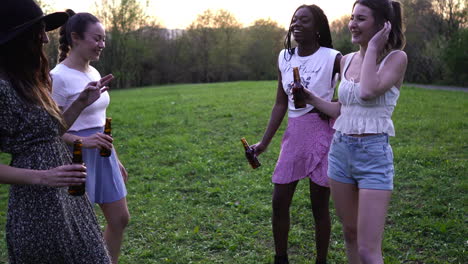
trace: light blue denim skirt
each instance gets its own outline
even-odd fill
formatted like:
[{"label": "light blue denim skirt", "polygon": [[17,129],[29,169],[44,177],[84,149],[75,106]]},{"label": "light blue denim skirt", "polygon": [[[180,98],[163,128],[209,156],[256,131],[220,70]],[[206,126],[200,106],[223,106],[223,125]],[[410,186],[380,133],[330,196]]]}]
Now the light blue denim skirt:
[{"label": "light blue denim skirt", "polygon": [[389,139],[387,134],[383,134],[371,135],[363,137],[355,137],[344,134],[336,130],[333,138],[328,157],[328,177],[339,182],[357,185],[361,189],[393,190],[393,179],[394,175],[393,154],[392,149],[389,143]]},{"label": "light blue denim skirt", "polygon": [[[100,157],[100,149],[94,148],[83,148],[83,160],[87,168],[86,189],[87,194],[91,202],[100,204],[107,203],[111,203],[119,200],[123,198],[127,195],[127,190],[120,171],[114,148],[113,147],[111,157]],[[76,131],[70,131],[67,133],[83,137],[87,137],[99,132],[103,133],[103,127],[98,127]]]}]

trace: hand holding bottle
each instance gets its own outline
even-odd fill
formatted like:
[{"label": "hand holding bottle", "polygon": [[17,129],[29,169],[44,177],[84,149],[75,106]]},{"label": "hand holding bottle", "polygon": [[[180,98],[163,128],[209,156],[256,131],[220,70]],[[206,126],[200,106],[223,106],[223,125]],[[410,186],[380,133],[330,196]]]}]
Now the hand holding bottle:
[{"label": "hand holding bottle", "polygon": [[261,154],[267,150],[268,146],[262,143],[263,142],[259,142],[257,143],[249,146],[254,150],[255,155],[259,156]]},{"label": "hand holding bottle", "polygon": [[252,167],[254,169],[255,169],[262,165],[261,164],[258,160],[254,149],[248,145],[248,144],[245,138],[241,138],[241,141],[243,145],[245,150],[245,154],[247,159]]},{"label": "hand holding bottle", "polygon": [[92,135],[87,137],[81,137],[81,138],[83,142],[83,147],[87,148],[110,149],[114,146],[112,144],[113,140],[114,139],[110,136],[102,133],[96,133]]},{"label": "hand holding bottle", "polygon": [[78,186],[82,184],[86,181],[86,167],[81,164],[73,164],[71,165],[65,165],[54,168],[49,170],[39,171],[38,184],[47,186],[52,187]]},{"label": "hand holding bottle", "polygon": [[293,71],[294,82],[292,90],[294,105],[296,109],[300,108],[304,108],[306,107],[306,103],[304,99],[304,90],[305,90],[301,82],[300,76],[299,73],[299,68],[294,66]]}]

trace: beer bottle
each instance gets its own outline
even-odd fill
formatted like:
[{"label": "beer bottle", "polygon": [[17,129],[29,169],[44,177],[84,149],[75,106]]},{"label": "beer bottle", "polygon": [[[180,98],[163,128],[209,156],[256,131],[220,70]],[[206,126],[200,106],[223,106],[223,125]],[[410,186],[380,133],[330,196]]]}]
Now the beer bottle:
[{"label": "beer bottle", "polygon": [[[74,141],[72,163],[75,164],[83,164],[82,151],[82,139],[78,139]],[[82,196],[85,192],[85,183],[80,184],[82,185],[73,186],[69,186],[68,191],[69,194],[73,196]]]},{"label": "beer bottle", "polygon": [[262,165],[261,164],[258,160],[254,152],[254,149],[249,146],[245,138],[241,138],[241,141],[243,145],[245,150],[245,154],[247,159],[252,167],[254,169],[255,169]]},{"label": "beer bottle", "polygon": [[294,105],[296,109],[301,108],[305,108],[306,106],[304,95],[303,86],[302,86],[300,77],[299,73],[299,69],[298,67],[294,67],[293,69],[294,85],[292,90],[293,96]]},{"label": "beer bottle", "polygon": [[[104,130],[104,134],[111,136],[112,136],[111,131],[111,124],[112,118],[108,117],[107,116]],[[100,151],[100,156],[105,157],[109,157],[111,154],[111,150],[109,149],[102,148]]]}]

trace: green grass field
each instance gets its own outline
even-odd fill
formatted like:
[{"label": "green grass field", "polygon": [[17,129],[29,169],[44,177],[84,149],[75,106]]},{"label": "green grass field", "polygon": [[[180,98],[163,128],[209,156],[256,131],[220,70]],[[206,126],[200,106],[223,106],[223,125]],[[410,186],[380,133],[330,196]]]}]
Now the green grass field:
[{"label": "green grass field", "polygon": [[[251,145],[260,139],[267,124],[276,93],[276,81],[163,86],[159,87],[112,91],[109,114],[113,119],[115,145],[121,159],[129,172],[128,201],[132,218],[126,234],[120,263],[272,263],[274,253],[271,226],[271,176],[279,152],[281,139],[286,122],[284,122],[266,153],[259,157],[263,166],[253,171],[245,160],[240,138],[245,136]],[[467,249],[468,241],[467,215],[468,115],[468,93],[462,92],[426,90],[404,86],[394,116],[397,137],[390,139],[394,151],[396,172],[394,193],[389,212],[383,244],[385,263],[468,263]],[[308,195],[308,182],[304,181],[299,184],[291,209],[292,217],[289,250],[291,263],[312,263],[314,257],[313,222]],[[332,238],[328,263],[346,263],[341,226],[332,210]],[[0,263],[7,263],[5,232],[8,186],[2,185],[0,189]],[[102,214],[97,210],[100,221],[104,224]],[[3,155],[3,162],[9,158]]]}]

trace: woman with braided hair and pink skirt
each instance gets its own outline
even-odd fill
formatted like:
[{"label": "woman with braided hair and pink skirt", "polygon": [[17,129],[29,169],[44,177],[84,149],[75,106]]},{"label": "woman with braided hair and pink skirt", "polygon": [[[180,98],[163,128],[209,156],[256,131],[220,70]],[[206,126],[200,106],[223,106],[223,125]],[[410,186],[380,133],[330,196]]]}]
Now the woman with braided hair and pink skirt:
[{"label": "woman with braided hair and pink skirt", "polygon": [[[315,224],[315,235],[317,255],[315,263],[326,263],[330,234],[329,198],[330,194],[327,173],[327,156],[333,132],[329,119],[310,104],[298,109],[295,108],[292,94],[293,82],[293,68],[298,67],[304,89],[309,89],[313,91],[325,100],[331,101],[334,93],[334,75],[339,72],[340,66],[341,54],[332,48],[332,42],[327,18],[321,9],[315,5],[301,5],[295,12],[292,18],[289,30],[285,40],[285,49],[280,52],[278,60],[278,84],[276,101],[272,111],[269,123],[261,141],[252,146],[258,156],[265,151],[288,110],[288,124],[282,140],[281,150],[272,179],[274,186],[272,202],[273,211],[272,220],[275,249],[275,263],[289,263],[287,252],[288,235],[290,226],[290,216],[289,209],[298,181],[304,178],[309,178],[310,186],[310,196]],[[291,34],[298,45],[291,49]]]}]

